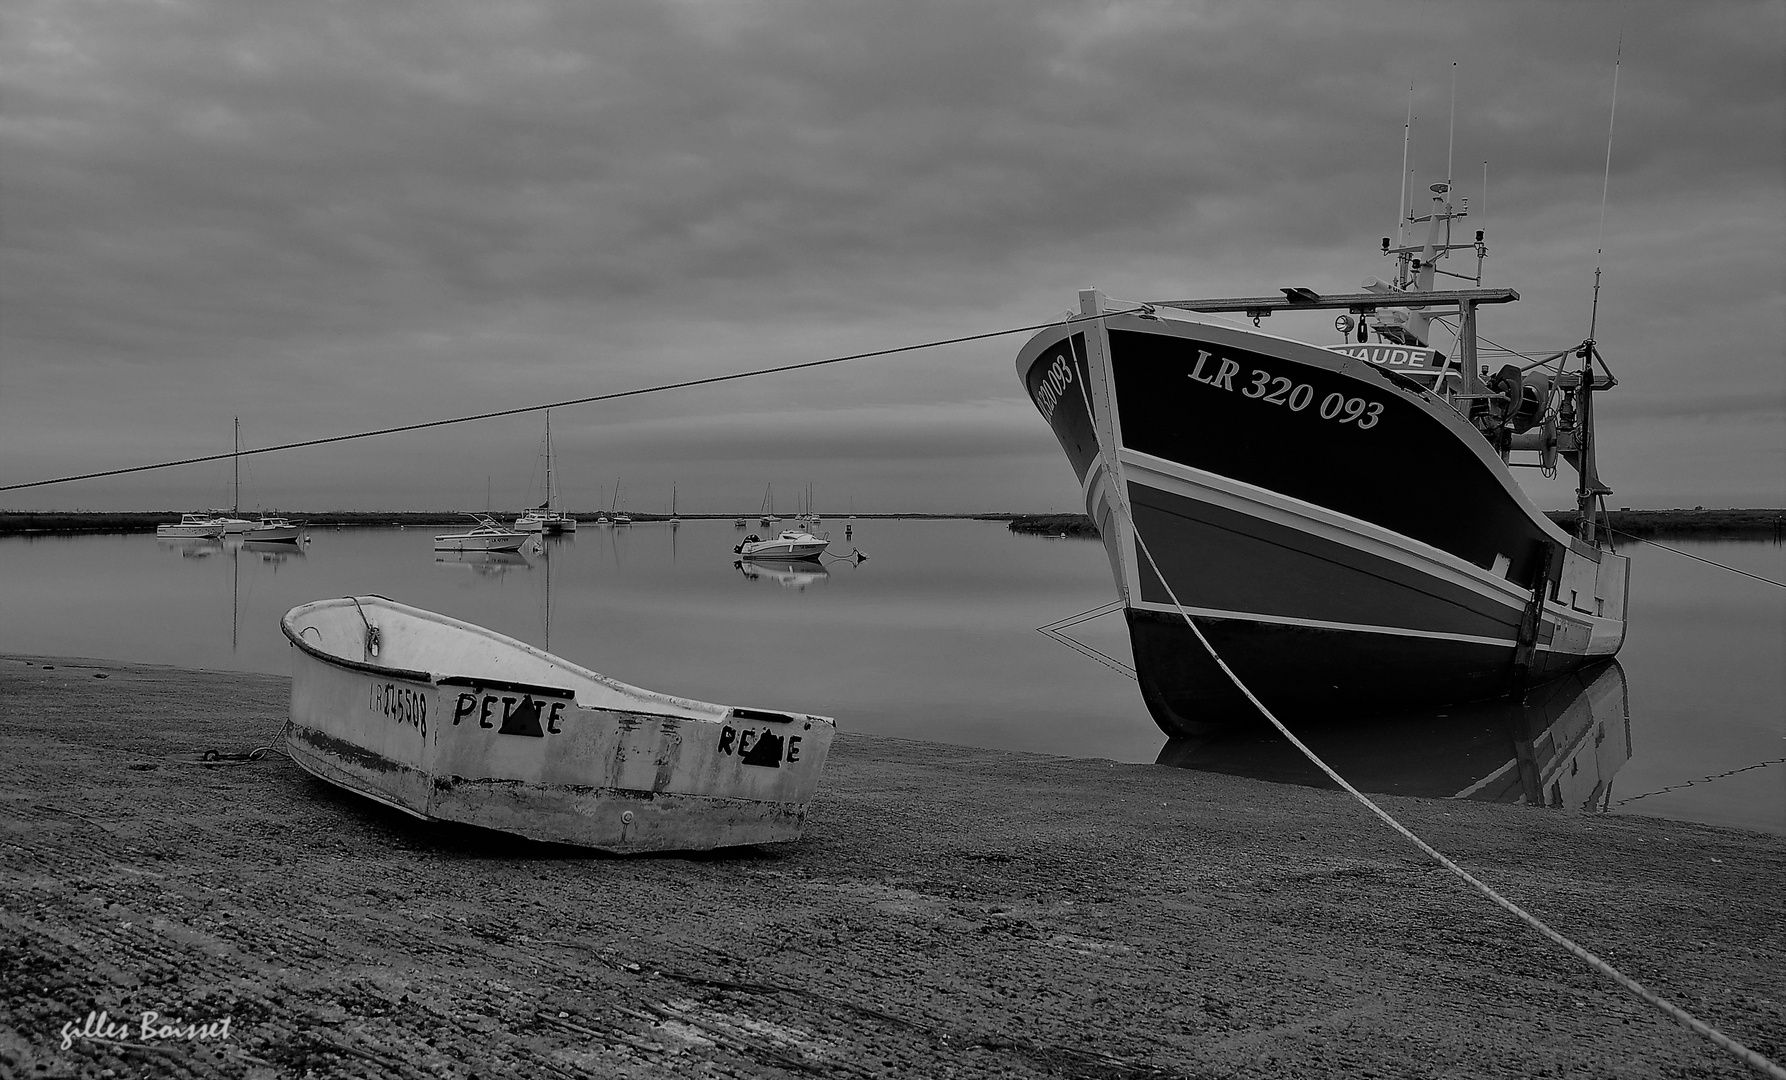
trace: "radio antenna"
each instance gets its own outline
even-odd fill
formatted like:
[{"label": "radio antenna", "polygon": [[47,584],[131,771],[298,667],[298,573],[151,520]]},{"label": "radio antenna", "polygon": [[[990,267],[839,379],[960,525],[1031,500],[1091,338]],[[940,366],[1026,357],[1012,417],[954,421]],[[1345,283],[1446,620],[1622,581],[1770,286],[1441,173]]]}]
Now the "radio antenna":
[{"label": "radio antenna", "polygon": [[1412,104],[1414,88],[1411,83],[1408,91],[1407,108],[1407,115],[1404,125],[1404,154],[1401,169],[1401,191],[1399,200],[1395,233],[1398,246],[1406,246],[1406,225],[1409,214],[1408,197],[1409,172],[1408,168],[1411,137]]},{"label": "radio antenna", "polygon": [[1596,262],[1590,320],[1589,344],[1593,344],[1597,323],[1597,311],[1603,262],[1603,234],[1609,190],[1613,135],[1613,127],[1616,117],[1616,105],[1619,71],[1622,60],[1622,28],[1616,53],[1609,123],[1601,212],[1596,241]]},{"label": "radio antenna", "polygon": [[1446,181],[1448,196],[1452,185],[1453,175],[1453,163],[1455,139],[1455,110],[1458,68],[1458,63],[1453,61],[1451,94]]}]

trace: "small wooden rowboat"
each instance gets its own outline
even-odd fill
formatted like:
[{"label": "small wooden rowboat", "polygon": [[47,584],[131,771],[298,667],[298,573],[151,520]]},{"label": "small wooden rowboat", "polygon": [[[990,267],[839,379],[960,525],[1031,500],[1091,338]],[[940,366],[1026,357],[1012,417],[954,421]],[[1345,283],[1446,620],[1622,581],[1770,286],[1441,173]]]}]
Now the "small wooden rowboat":
[{"label": "small wooden rowboat", "polygon": [[799,836],[836,727],[828,717],[710,704],[629,686],[488,629],[375,596],[314,601],[288,611],[280,627],[296,648],[287,751],[299,766],[323,780],[424,819],[456,822],[619,853],[703,849],[791,840]]}]

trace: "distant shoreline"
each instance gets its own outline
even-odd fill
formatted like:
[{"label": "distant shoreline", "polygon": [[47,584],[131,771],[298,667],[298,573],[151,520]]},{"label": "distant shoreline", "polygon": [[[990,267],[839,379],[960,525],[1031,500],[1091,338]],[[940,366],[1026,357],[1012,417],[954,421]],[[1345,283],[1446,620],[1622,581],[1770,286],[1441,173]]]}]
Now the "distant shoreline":
[{"label": "distant shoreline", "polygon": [[[1707,538],[1786,540],[1786,509],[1612,510],[1609,515],[1612,528],[1634,537],[1669,536]],[[157,525],[178,521],[181,512],[40,512],[0,511],[0,536],[39,535],[81,535],[154,532]],[[904,513],[859,513],[853,516],[860,520],[926,519],[1006,521],[1011,531],[1036,535],[1098,537],[1096,526],[1083,514],[1035,514],[1001,513],[961,514],[908,512]],[[467,514],[452,512],[393,512],[331,511],[318,513],[283,512],[283,516],[307,523],[311,528],[401,526],[451,526],[465,523]],[[754,526],[758,513],[736,514],[680,514],[682,520],[722,520],[743,517]],[[1549,511],[1549,519],[1566,529],[1574,527],[1575,511]],[[668,514],[632,513],[636,523],[667,521]],[[596,512],[573,514],[581,523],[594,524]],[[492,512],[500,520],[512,520],[520,511]]]},{"label": "distant shoreline", "polygon": [[[157,525],[178,522],[182,511],[132,512],[44,512],[0,511],[0,536],[33,535],[77,535],[155,532]],[[469,513],[451,511],[403,512],[337,511],[310,513],[282,510],[279,515],[317,530],[339,526],[366,527],[448,527],[468,524]],[[1022,520],[1030,515],[1011,513],[957,514],[935,513],[858,513],[855,520],[937,519],[1009,521]],[[744,513],[679,513],[681,520],[730,520],[742,517],[755,527],[759,511]],[[635,523],[664,522],[671,515],[628,511]],[[486,512],[500,521],[511,521],[523,511],[518,509]],[[594,525],[598,511],[572,512],[580,524]],[[824,519],[824,523],[850,520],[846,515]],[[238,516],[252,520],[259,512],[243,511]]]}]

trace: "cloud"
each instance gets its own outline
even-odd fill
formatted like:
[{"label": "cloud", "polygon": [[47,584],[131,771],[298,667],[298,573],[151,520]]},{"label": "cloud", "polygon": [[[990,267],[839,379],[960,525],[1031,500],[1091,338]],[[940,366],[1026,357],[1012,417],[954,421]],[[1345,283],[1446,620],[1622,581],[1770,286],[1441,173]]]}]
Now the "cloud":
[{"label": "cloud", "polygon": [[[8,237],[0,256],[6,363],[0,374],[0,481],[174,455],[212,443],[236,414],[265,442],[457,414],[1033,322],[1059,311],[1086,285],[1134,296],[1226,295],[1295,283],[1327,287],[1381,271],[1370,250],[1393,219],[1409,83],[1418,115],[1411,156],[1417,191],[1452,168],[1490,232],[1490,274],[1527,296],[1513,325],[1524,337],[1566,345],[1581,329],[1598,234],[1614,46],[1625,35],[1609,199],[1603,341],[1620,344],[1632,392],[1727,394],[1776,370],[1782,288],[1781,11],[1744,3],[1304,4],[833,3],[631,4],[396,2],[377,6],[206,0],[147,5],[27,0],[0,12],[0,180]],[[600,410],[640,427],[706,419],[702,450],[724,461],[770,439],[780,395],[807,412],[878,410],[866,436],[897,490],[997,503],[1004,473],[939,472],[937,445],[974,452],[931,407],[1009,397],[1011,342],[997,342],[811,377]],[[373,503],[449,486],[427,457],[371,448],[329,457],[382,480],[355,496]],[[986,456],[1007,453],[1023,420],[982,429]],[[1673,357],[1709,342],[1723,363],[1688,373]],[[1451,63],[1461,41],[1455,153],[1447,141]],[[141,477],[143,496],[180,491]]]}]

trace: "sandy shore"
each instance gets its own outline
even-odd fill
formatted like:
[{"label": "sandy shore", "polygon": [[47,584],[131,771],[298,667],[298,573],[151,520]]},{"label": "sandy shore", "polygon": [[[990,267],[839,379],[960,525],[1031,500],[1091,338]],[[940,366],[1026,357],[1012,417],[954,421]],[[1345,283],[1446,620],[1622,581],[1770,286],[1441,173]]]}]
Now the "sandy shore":
[{"label": "sandy shore", "polygon": [[[208,750],[237,752],[275,740],[288,704],[284,678],[50,658],[0,656],[0,1074],[22,1076],[1106,1077],[1696,1077],[1753,1075],[1726,1053],[1637,1000],[1477,896],[1340,794],[1166,769],[841,735],[801,842],[701,857],[609,858],[417,822],[312,780],[281,756],[219,768],[186,763]],[[1786,1061],[1786,839],[1705,826],[1470,803],[1384,798],[1391,812],[1485,881],[1659,993],[1777,1061]],[[149,1011],[212,1031],[213,1039],[141,1038],[141,1015]],[[82,1035],[89,1012],[129,1025],[108,1043]]]}]

